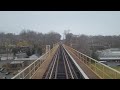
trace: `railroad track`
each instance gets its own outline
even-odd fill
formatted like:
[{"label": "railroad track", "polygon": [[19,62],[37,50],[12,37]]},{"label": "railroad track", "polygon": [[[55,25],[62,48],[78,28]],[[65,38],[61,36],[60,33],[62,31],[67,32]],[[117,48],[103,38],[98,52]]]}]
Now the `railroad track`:
[{"label": "railroad track", "polygon": [[65,50],[62,45],[60,45],[57,51],[48,67],[48,68],[43,76],[43,79],[84,79],[84,77],[80,71],[70,57]]}]

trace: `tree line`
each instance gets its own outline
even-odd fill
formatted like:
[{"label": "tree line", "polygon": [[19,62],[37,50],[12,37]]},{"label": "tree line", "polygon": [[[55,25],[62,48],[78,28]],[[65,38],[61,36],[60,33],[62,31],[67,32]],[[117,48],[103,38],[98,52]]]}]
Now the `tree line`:
[{"label": "tree line", "polygon": [[97,50],[101,50],[111,48],[120,48],[120,35],[107,35],[109,36],[98,35],[94,36],[90,35],[86,35],[82,34],[76,35],[72,33],[71,34],[69,30],[65,30],[67,31],[64,31],[65,40],[64,38],[65,45],[66,44],[74,48],[83,53],[96,59],[96,57],[95,53]]},{"label": "tree line", "polygon": [[8,53],[13,53],[14,55],[19,52],[25,52],[29,55],[31,55],[35,53],[38,53],[36,54],[41,55],[44,51],[45,53],[45,47],[46,45],[50,45],[52,49],[53,44],[54,44],[60,41],[61,35],[59,33],[52,31],[48,33],[43,34],[43,33],[36,32],[32,30],[23,30],[17,35],[13,33],[6,33],[6,34],[2,32],[0,34],[0,53],[2,54],[7,52]]},{"label": "tree line", "polygon": [[[0,53],[2,53],[2,54],[7,52],[8,53],[13,53],[14,55],[19,52],[26,52],[28,56],[33,55],[31,54],[38,53],[36,54],[41,55],[44,51],[45,53],[45,47],[46,45],[50,45],[52,49],[53,44],[54,44],[60,41],[61,37],[62,36],[58,33],[53,31],[48,33],[42,33],[36,32],[32,30],[22,30],[18,35],[11,33],[0,33]],[[70,33],[70,30],[65,30],[64,33],[64,37],[63,41],[65,44],[70,46],[85,54],[94,58],[95,58],[95,53],[97,50],[101,50],[109,48],[120,48],[120,35],[112,35],[106,36],[98,35],[94,36],[86,35],[82,34],[76,35],[72,33]]]}]

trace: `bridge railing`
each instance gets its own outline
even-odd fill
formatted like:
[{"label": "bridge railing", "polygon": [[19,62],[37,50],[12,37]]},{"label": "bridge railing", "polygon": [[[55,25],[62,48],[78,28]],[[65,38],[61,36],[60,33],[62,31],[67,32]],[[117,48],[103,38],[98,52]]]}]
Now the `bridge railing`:
[{"label": "bridge railing", "polygon": [[56,52],[54,51],[58,48],[58,44],[57,43],[55,47],[54,47],[49,51],[36,60],[24,69],[23,70],[13,77],[10,79],[31,79],[32,77],[39,68],[41,65],[47,58],[49,56],[54,52]]},{"label": "bridge railing", "polygon": [[72,53],[78,58],[90,69],[98,76],[102,79],[120,79],[120,71],[118,71],[100,62],[82,53],[68,46],[64,45],[68,51],[70,51]]}]

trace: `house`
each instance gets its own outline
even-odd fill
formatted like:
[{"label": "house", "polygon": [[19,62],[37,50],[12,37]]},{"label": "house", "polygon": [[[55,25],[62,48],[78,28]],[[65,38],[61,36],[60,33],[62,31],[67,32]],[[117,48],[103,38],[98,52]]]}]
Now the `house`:
[{"label": "house", "polygon": [[115,65],[119,66],[120,64],[120,48],[109,48],[111,49],[100,50],[102,51],[97,51],[96,53],[98,57],[98,59],[101,63],[101,61],[106,61],[103,63],[110,65],[110,66],[113,65],[111,66]]},{"label": "house", "polygon": [[16,57],[19,58],[26,58],[27,56],[27,54],[25,53],[20,53],[16,54]]},{"label": "house", "polygon": [[10,64],[10,65],[12,68],[16,68],[21,67],[19,68],[24,67],[24,61],[12,61]]}]

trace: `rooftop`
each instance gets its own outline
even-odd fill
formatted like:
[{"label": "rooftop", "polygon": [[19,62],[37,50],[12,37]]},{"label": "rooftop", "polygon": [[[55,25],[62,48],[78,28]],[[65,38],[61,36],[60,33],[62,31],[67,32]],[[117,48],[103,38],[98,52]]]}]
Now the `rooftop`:
[{"label": "rooftop", "polygon": [[13,61],[9,64],[19,64],[25,62],[23,61]]},{"label": "rooftop", "polygon": [[103,60],[107,59],[105,60],[110,59],[108,60],[118,59],[116,60],[120,59],[120,49],[118,48],[111,48],[109,49],[104,50],[100,51],[97,51],[97,52],[99,59],[105,59]]}]

